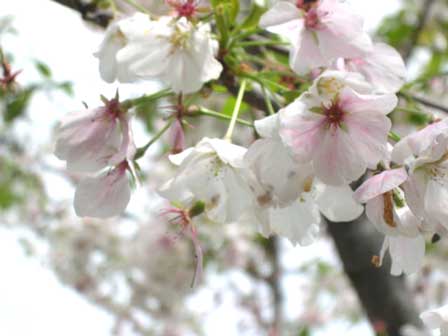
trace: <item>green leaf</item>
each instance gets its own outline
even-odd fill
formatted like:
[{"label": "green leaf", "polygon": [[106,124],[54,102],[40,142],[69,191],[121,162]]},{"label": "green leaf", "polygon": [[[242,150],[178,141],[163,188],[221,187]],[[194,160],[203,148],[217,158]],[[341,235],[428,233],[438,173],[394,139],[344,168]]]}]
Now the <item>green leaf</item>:
[{"label": "green leaf", "polygon": [[42,76],[46,78],[50,78],[52,77],[52,73],[50,68],[44,63],[40,61],[36,61],[35,64],[38,71]]},{"label": "green leaf", "polygon": [[[224,104],[221,110],[221,113],[226,115],[231,116],[233,112],[234,107],[236,103],[236,98],[232,96],[228,98]],[[248,112],[250,110],[249,105],[244,102],[242,102],[240,110],[239,115],[241,115]]]},{"label": "green leaf", "polygon": [[67,95],[72,96],[74,95],[73,86],[74,85],[70,82],[63,82],[59,84],[59,88],[67,94]]},{"label": "green leaf", "polygon": [[16,119],[16,118],[21,116],[25,111],[35,89],[30,88],[20,92],[9,101],[6,105],[6,111],[4,117],[5,122],[9,123]]},{"label": "green leaf", "polygon": [[252,4],[249,14],[244,20],[241,25],[241,29],[249,29],[258,27],[259,21],[261,16],[265,13],[266,9],[255,4]]}]

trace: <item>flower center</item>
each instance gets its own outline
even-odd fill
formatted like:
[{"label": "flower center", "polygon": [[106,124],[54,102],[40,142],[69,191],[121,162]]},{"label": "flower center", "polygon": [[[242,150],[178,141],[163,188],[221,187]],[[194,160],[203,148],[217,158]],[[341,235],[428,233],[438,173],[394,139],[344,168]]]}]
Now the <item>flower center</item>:
[{"label": "flower center", "polygon": [[296,3],[297,8],[307,11],[308,11],[312,8],[317,6],[318,0],[297,0]]},{"label": "flower center", "polygon": [[179,27],[175,27],[175,31],[171,37],[170,36],[170,41],[172,45],[173,52],[177,49],[183,49],[187,48],[189,37],[190,39],[190,32],[186,31],[182,31]]},{"label": "flower center", "polygon": [[174,8],[177,13],[179,17],[183,17],[190,18],[194,16],[197,10],[198,1],[196,0],[188,0],[184,1],[174,0],[168,0],[168,4]]},{"label": "flower center", "polygon": [[326,117],[326,121],[327,125],[336,127],[340,127],[344,120],[345,113],[341,108],[338,103],[334,102],[333,101],[329,107],[324,107],[324,113]]},{"label": "flower center", "polygon": [[308,29],[318,29],[319,25],[319,17],[317,12],[316,9],[312,8],[306,13],[305,18],[305,27]]}]

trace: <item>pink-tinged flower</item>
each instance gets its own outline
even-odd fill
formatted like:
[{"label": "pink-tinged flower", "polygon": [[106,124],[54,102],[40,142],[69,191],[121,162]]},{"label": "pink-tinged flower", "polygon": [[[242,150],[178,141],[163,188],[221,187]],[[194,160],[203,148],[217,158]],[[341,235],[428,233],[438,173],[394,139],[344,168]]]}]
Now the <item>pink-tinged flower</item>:
[{"label": "pink-tinged flower", "polygon": [[426,326],[427,327],[432,330],[439,329],[441,336],[448,336],[448,304],[439,308],[426,311],[421,314],[420,317]]},{"label": "pink-tinged flower", "polygon": [[127,44],[129,39],[135,38],[143,33],[150,27],[151,23],[149,16],[141,13],[135,13],[133,16],[111,23],[106,30],[104,38],[97,52],[93,55],[99,59],[99,69],[101,77],[106,82],[111,83],[117,80],[124,83],[135,81],[139,78],[129,70],[129,64],[117,61],[117,53]]},{"label": "pink-tinged flower", "polygon": [[424,223],[424,229],[446,235],[448,228],[447,222],[448,218],[448,206],[447,202],[448,188],[448,164],[447,160],[448,154],[448,118],[429,125],[423,129],[407,136],[395,145],[392,154],[392,160],[400,164],[405,163],[409,166],[409,178],[403,187],[409,206],[412,210]]},{"label": "pink-tinged flower", "polygon": [[372,177],[363,183],[355,192],[355,199],[362,203],[366,203],[366,215],[379,232],[385,234],[385,239],[381,251],[377,266],[381,266],[385,254],[388,249],[391,256],[392,262],[391,274],[396,275],[413,273],[419,271],[425,252],[425,242],[423,237],[420,233],[421,222],[410,210],[405,202],[403,191],[399,188],[407,180],[408,176],[404,168],[400,168],[386,171]]},{"label": "pink-tinged flower", "polygon": [[404,186],[405,193],[410,207],[419,218],[424,221],[426,229],[432,231],[445,235],[448,229],[447,219],[448,221],[448,135],[441,134],[434,140],[433,144],[419,155],[417,159],[410,163],[410,177],[408,181]]},{"label": "pink-tinged flower", "polygon": [[57,138],[55,154],[58,158],[67,161],[67,169],[79,172],[95,172],[108,166],[116,165],[125,159],[132,147],[131,136],[127,117],[121,109],[117,99],[113,99],[104,106],[79,112],[71,113],[64,117],[57,131]]},{"label": "pink-tinged flower", "polygon": [[394,147],[392,153],[392,161],[402,165],[408,159],[412,159],[421,154],[433,145],[436,138],[442,135],[448,135],[448,117],[440,121],[436,122],[429,125],[417,132],[412,133],[399,141]]},{"label": "pink-tinged flower", "polygon": [[196,202],[201,201],[205,203],[205,214],[208,219],[220,223],[226,223],[238,220],[245,209],[249,208],[252,200],[252,194],[244,176],[243,165],[243,159],[246,149],[223,140],[217,139],[203,138],[195,147],[187,149],[181,153],[170,156],[171,162],[179,167],[175,176],[163,185],[158,191],[161,196],[177,204],[182,204],[183,208],[188,208]]},{"label": "pink-tinged flower", "polygon": [[223,67],[215,57],[218,50],[218,42],[211,37],[210,25],[201,23],[195,25],[183,17],[177,20],[170,17],[163,17],[156,21],[152,21],[142,35],[130,39],[128,44],[117,53],[117,59],[119,63],[129,64],[129,69],[141,78],[148,79],[159,79],[178,93],[181,92],[187,94],[200,90],[204,83],[219,77]]},{"label": "pink-tinged flower", "polygon": [[280,112],[281,127],[280,132],[283,141],[291,150],[297,161],[303,163],[312,162],[316,176],[323,182],[330,185],[341,185],[348,184],[357,179],[365,172],[366,168],[375,168],[380,161],[388,159],[387,141],[388,133],[391,127],[391,122],[386,115],[393,110],[397,103],[397,99],[394,94],[374,95],[359,94],[349,87],[341,80],[323,75],[317,79],[312,88]]},{"label": "pink-tinged flower", "polygon": [[87,177],[81,180],[80,184],[76,188],[74,203],[75,211],[78,216],[83,217],[108,218],[116,216],[122,213],[126,208],[131,196],[129,181],[126,173],[129,168],[128,162],[124,161],[116,167],[95,177]]},{"label": "pink-tinged flower", "polygon": [[377,92],[384,93],[395,93],[402,87],[406,80],[406,67],[402,57],[395,49],[388,45],[383,43],[376,43],[374,46],[372,51],[362,57],[349,58],[345,59],[345,69],[349,71],[361,73],[366,79],[375,88]]},{"label": "pink-tinged flower", "polygon": [[361,57],[371,50],[372,46],[371,40],[367,33],[363,31],[363,22],[361,18],[353,13],[347,5],[338,0],[318,0],[311,4],[303,1],[279,1],[266,13],[261,17],[260,26],[280,35],[291,41],[292,45],[290,52],[290,67],[299,74],[304,74],[317,67],[326,66],[339,57]]}]

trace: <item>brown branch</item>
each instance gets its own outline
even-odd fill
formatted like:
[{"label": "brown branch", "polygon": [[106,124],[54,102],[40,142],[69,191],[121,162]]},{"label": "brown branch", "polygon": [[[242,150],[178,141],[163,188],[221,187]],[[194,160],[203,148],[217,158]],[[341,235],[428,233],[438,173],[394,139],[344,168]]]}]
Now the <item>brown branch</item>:
[{"label": "brown branch", "polygon": [[416,26],[412,34],[402,52],[403,57],[406,62],[410,59],[420,36],[425,27],[428,20],[431,8],[435,1],[436,0],[426,0],[422,1],[422,5],[420,14],[418,18]]},{"label": "brown branch", "polygon": [[280,282],[282,278],[282,271],[280,261],[280,246],[278,237],[270,237],[266,246],[266,251],[269,257],[272,269],[271,273],[267,280],[268,283],[271,289],[273,301],[273,319],[272,321],[270,335],[283,335],[282,328],[283,330],[283,296]]},{"label": "brown branch", "polygon": [[436,109],[442,112],[447,113],[448,113],[448,107],[431,101],[425,98],[420,97],[409,93],[399,92],[397,95],[406,99],[410,99],[415,101],[421,104],[431,108]]},{"label": "brown branch", "polygon": [[418,327],[421,326],[413,299],[413,295],[406,285],[404,277],[394,277],[390,275],[390,261],[386,260],[382,268],[377,268],[372,265],[371,260],[373,255],[377,255],[381,247],[383,238],[363,215],[362,217],[354,221],[346,223],[338,223],[328,222],[328,231],[334,240],[337,250],[344,265],[345,271],[357,293],[357,294],[372,325],[377,327],[384,326],[389,336],[401,336],[400,329],[405,325],[410,324]]},{"label": "brown branch", "polygon": [[61,5],[72,9],[80,13],[83,19],[88,22],[92,23],[99,26],[103,28],[107,27],[110,22],[113,18],[113,14],[107,11],[105,11],[97,7],[97,5],[93,3],[87,3],[81,0],[51,0]]}]

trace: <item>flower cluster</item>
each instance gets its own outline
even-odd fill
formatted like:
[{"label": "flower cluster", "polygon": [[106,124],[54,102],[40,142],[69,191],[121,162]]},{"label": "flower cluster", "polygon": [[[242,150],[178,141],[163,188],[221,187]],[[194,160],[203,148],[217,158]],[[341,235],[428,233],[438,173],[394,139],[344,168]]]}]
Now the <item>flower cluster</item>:
[{"label": "flower cluster", "polygon": [[[226,72],[220,82],[235,85],[238,81],[227,78],[232,70],[236,77],[247,68],[242,65],[235,69],[236,58],[232,58],[231,49],[238,41],[230,41],[225,21],[216,9],[216,25],[220,41],[215,40],[210,24],[196,17],[199,9],[197,1],[169,1],[175,15],[153,18],[146,14],[139,13],[111,24],[97,53],[102,78],[107,81],[133,82],[139,79],[161,81],[178,99],[174,115],[170,116],[170,125],[174,126],[176,148],[170,160],[177,168],[176,174],[159,189],[159,194],[175,206],[164,213],[180,215],[182,227],[189,232],[198,256],[202,257],[193,221],[209,221],[222,224],[231,222],[252,223],[262,235],[280,234],[295,244],[310,244],[319,230],[322,214],[331,221],[345,222],[357,219],[366,208],[366,216],[385,237],[380,255],[373,258],[374,264],[380,266],[387,249],[392,257],[392,275],[418,271],[425,252],[425,232],[445,234],[448,215],[447,163],[448,143],[448,121],[439,121],[403,139],[394,146],[388,142],[392,124],[388,116],[398,105],[397,92],[405,82],[406,68],[400,55],[391,46],[373,42],[363,28],[362,19],[351,11],[348,5],[338,0],[279,1],[261,17],[259,26],[289,41],[289,66],[296,75],[309,80],[310,85],[276,113],[269,105],[270,97],[265,96],[271,115],[253,122],[258,138],[247,148],[233,144],[231,138],[245,92],[247,75],[242,82],[231,117],[211,111],[204,112],[230,121],[229,130],[223,139],[205,137],[195,145],[184,150],[183,118],[191,112],[183,103],[183,96],[198,92],[206,83],[220,78],[225,62]],[[107,101],[104,107],[69,116],[61,125],[56,153],[59,158],[66,160],[68,169],[92,173],[110,167],[98,176],[85,179],[79,184],[75,197],[75,209],[79,216],[107,217],[121,213],[129,202],[130,192],[126,171],[133,171],[133,160],[139,158],[133,145],[127,109],[116,100]],[[353,193],[351,185],[366,176],[370,177]],[[188,212],[201,203],[201,211],[193,216]],[[255,88],[261,82],[254,81]]]}]

